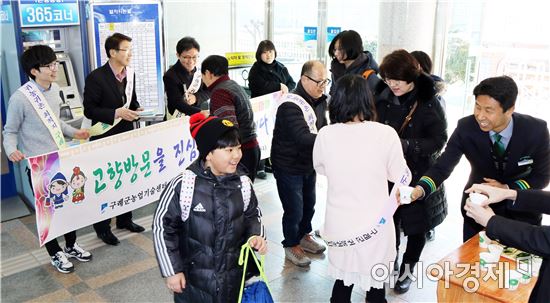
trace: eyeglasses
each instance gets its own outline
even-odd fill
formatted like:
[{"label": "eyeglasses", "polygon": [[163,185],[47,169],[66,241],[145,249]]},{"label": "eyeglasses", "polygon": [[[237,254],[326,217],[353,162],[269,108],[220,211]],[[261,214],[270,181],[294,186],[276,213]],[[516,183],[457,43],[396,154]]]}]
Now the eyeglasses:
[{"label": "eyeglasses", "polygon": [[331,80],[329,79],[320,80],[316,80],[307,75],[303,75],[306,77],[310,80],[316,83],[318,87],[320,87],[328,85],[331,83]]},{"label": "eyeglasses", "polygon": [[57,70],[59,66],[59,62],[56,61],[49,64],[45,65],[40,65],[40,67],[47,67],[52,71],[53,71]]},{"label": "eyeglasses", "polygon": [[181,57],[185,60],[189,60],[187,61],[191,60],[196,61],[199,59],[199,56],[183,56]]},{"label": "eyeglasses", "polygon": [[338,52],[343,53],[345,50],[342,48],[334,48],[334,52]]},{"label": "eyeglasses", "polygon": [[403,80],[394,80],[386,78],[382,80],[388,85],[388,86],[393,87],[401,85],[407,82]]},{"label": "eyeglasses", "polygon": [[131,48],[127,48],[129,49],[117,49],[117,51],[127,52],[130,53],[133,51]]}]

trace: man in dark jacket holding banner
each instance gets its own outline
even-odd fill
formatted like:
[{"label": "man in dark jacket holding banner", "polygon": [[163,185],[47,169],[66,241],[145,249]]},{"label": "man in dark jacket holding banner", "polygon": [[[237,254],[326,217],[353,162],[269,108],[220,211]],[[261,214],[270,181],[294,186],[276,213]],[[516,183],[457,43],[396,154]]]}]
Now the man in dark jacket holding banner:
[{"label": "man in dark jacket holding banner", "polygon": [[[116,32],[105,40],[105,50],[109,59],[106,64],[90,73],[86,79],[84,91],[84,98],[83,103],[85,116],[92,120],[91,136],[90,140],[96,140],[135,129],[133,123],[137,118],[140,110],[135,91],[135,79],[133,69],[128,66],[132,56],[132,38]],[[110,223],[110,218],[93,225],[98,237],[108,245],[117,245],[120,240],[111,232]],[[132,211],[117,216],[116,227],[122,229],[127,229],[132,232],[141,232],[145,229],[132,221]]]}]

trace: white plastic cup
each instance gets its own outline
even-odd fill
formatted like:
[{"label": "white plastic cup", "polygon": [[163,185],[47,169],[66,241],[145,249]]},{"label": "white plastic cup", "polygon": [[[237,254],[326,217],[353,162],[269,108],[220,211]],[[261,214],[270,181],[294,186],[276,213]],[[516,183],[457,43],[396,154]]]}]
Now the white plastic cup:
[{"label": "white plastic cup", "polygon": [[517,271],[521,274],[520,283],[523,284],[527,284],[529,283],[531,279],[531,275],[529,273],[525,272],[521,272]]},{"label": "white plastic cup", "polygon": [[488,248],[488,245],[491,244],[492,244],[492,240],[487,236],[485,231],[480,231],[479,234],[479,246],[482,248]]},{"label": "white plastic cup", "polygon": [[509,273],[508,277],[509,287],[508,289],[512,291],[515,291],[518,287],[521,282],[522,274],[521,274],[515,270],[510,270]]},{"label": "white plastic cup", "polygon": [[405,186],[401,186],[400,188],[399,186],[400,198],[400,203],[403,204],[410,204],[412,201],[411,196],[414,189],[413,187]]},{"label": "white plastic cup", "polygon": [[469,194],[470,201],[474,204],[478,205],[482,205],[480,204],[489,198],[485,195],[478,193],[473,192]]},{"label": "white plastic cup", "polygon": [[500,256],[495,255],[490,253],[491,252],[483,252],[479,253],[480,263],[480,265],[483,270],[487,270],[489,266],[487,265],[489,264],[498,262]]},{"label": "white plastic cup", "polygon": [[537,277],[539,276],[539,272],[542,264],[542,258],[537,257],[533,257],[532,260],[531,266],[531,270],[532,276]]},{"label": "white plastic cup", "polygon": [[488,247],[489,252],[494,255],[498,256],[500,259],[500,257],[502,253],[504,248],[500,245],[496,244],[489,244]]}]

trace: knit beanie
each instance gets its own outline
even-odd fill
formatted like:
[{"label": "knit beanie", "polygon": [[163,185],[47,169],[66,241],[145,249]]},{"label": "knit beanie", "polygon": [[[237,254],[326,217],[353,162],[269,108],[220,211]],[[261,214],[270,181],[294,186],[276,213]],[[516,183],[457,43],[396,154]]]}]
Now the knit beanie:
[{"label": "knit beanie", "polygon": [[228,132],[234,129],[237,129],[232,122],[226,119],[221,119],[215,116],[206,117],[201,113],[195,113],[190,118],[190,128],[191,136],[195,139],[200,155],[205,157],[208,153],[214,149],[219,138]]}]

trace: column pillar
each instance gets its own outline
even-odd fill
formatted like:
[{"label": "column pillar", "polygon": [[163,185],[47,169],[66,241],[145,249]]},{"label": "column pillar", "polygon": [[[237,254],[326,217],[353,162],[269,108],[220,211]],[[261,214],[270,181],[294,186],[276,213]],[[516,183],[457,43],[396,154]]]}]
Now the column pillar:
[{"label": "column pillar", "polygon": [[435,25],[435,16],[437,5],[436,0],[426,1],[415,1],[408,0],[404,1],[380,1],[379,28],[379,43],[378,48],[379,62],[386,55],[397,49],[404,49],[410,52],[416,50],[421,50],[433,57],[433,45]]}]

